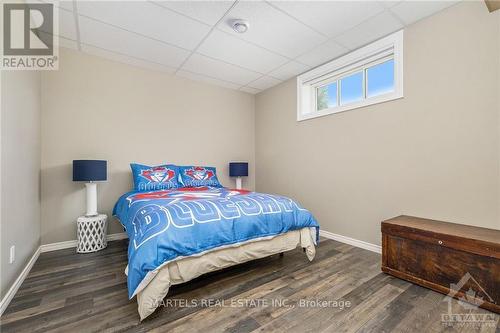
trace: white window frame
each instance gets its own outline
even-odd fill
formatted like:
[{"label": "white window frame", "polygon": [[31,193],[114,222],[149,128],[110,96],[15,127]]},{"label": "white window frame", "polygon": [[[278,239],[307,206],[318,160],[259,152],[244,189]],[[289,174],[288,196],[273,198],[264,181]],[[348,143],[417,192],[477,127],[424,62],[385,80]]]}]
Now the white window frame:
[{"label": "white window frame", "polygon": [[[388,101],[398,99],[403,97],[403,29],[388,36],[307,72],[297,77],[297,121],[301,121],[341,112]],[[368,68],[392,59],[394,60],[394,91],[368,98],[366,88],[368,79],[366,73],[367,68]],[[357,102],[341,105],[340,86],[340,79],[344,78],[359,71],[363,71],[363,99]],[[337,106],[317,111],[317,106],[316,89],[334,82],[337,81]]]}]

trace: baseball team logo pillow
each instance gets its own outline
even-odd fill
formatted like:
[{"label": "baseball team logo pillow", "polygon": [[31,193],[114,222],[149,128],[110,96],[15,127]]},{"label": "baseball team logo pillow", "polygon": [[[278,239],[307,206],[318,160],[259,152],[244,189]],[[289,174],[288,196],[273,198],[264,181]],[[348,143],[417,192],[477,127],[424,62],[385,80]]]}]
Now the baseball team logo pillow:
[{"label": "baseball team logo pillow", "polygon": [[183,186],[187,187],[208,186],[221,187],[216,175],[216,168],[212,167],[190,166],[179,166],[180,179]]},{"label": "baseball team logo pillow", "polygon": [[174,165],[168,165],[150,166],[132,163],[131,166],[134,183],[134,187],[136,191],[151,191],[175,188],[179,187],[178,178],[178,167]]}]

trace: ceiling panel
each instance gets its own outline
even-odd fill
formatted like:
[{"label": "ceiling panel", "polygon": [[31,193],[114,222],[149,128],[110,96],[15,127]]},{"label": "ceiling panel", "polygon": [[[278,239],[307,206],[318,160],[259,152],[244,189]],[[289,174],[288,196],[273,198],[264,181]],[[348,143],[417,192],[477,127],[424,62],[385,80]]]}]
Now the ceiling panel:
[{"label": "ceiling panel", "polygon": [[184,50],[170,45],[137,35],[115,27],[84,17],[79,16],[81,42],[119,53],[154,62],[171,67],[177,67],[189,56],[189,51]]},{"label": "ceiling panel", "polygon": [[61,47],[67,48],[69,49],[78,50],[78,45],[76,41],[64,38],[63,37],[59,37],[58,40],[58,45]]},{"label": "ceiling panel", "polygon": [[[69,49],[78,50],[78,45],[76,41],[59,36],[54,40],[54,45],[61,47],[67,48]],[[50,39],[49,34],[48,34],[44,32],[40,31],[37,33],[41,36],[42,36],[46,35],[48,39],[49,37]]]},{"label": "ceiling panel", "polygon": [[278,55],[237,38],[228,33],[216,30],[206,39],[198,49],[197,52],[227,62],[262,73],[265,73],[287,62],[287,58]]},{"label": "ceiling panel", "polygon": [[239,89],[239,90],[252,94],[256,94],[260,92],[262,90],[249,87],[243,87]]},{"label": "ceiling panel", "polygon": [[282,82],[282,81],[276,79],[269,76],[264,76],[248,84],[249,87],[258,89],[262,90],[267,89],[278,84]]},{"label": "ceiling panel", "polygon": [[309,66],[299,63],[295,61],[290,61],[282,66],[270,72],[268,75],[281,80],[286,80],[297,75],[302,73],[306,71],[310,68]]},{"label": "ceiling panel", "polygon": [[[65,9],[59,8],[58,12],[59,20],[58,19],[59,26],[58,24],[59,31],[58,35],[70,39],[75,40],[77,39],[76,34],[76,26],[73,12]],[[37,26],[41,25],[43,18],[37,15],[31,15],[31,18]],[[50,1],[57,6],[59,3],[56,1]],[[42,2],[41,0],[36,2]],[[49,1],[42,1],[45,2],[49,2]]]},{"label": "ceiling panel", "polygon": [[61,9],[59,11],[59,35],[63,37],[75,40],[77,39],[76,26],[74,16],[74,14],[75,13]]},{"label": "ceiling panel", "polygon": [[248,70],[220,61],[198,54],[193,54],[187,62],[182,67],[182,69],[195,73],[221,80],[237,84],[244,85],[256,79],[261,75],[258,73]]},{"label": "ceiling panel", "polygon": [[333,37],[353,27],[367,19],[383,11],[384,7],[379,3],[375,1],[272,1],[271,4],[277,7],[318,31],[330,37]]},{"label": "ceiling panel", "polygon": [[348,49],[340,45],[332,40],[330,40],[325,43],[302,55],[297,58],[297,60],[308,65],[312,67],[317,66],[326,62],[334,59],[348,52]]},{"label": "ceiling panel", "polygon": [[[454,4],[459,1],[414,1],[410,0],[368,1],[226,1],[82,1],[32,0],[53,3],[59,7],[60,46],[78,50],[77,33],[80,29],[81,45],[84,52],[112,60],[159,71],[171,73],[176,72],[178,76],[239,90],[254,94],[349,52],[434,13]],[[243,34],[234,32],[229,24],[236,19],[247,19],[250,23],[250,30]],[[79,30],[73,12],[73,5],[77,3]]]},{"label": "ceiling panel", "polygon": [[457,3],[459,1],[403,1],[398,4],[390,9],[394,13],[404,22],[404,24],[408,25],[428,16]]},{"label": "ceiling panel", "polygon": [[67,1],[49,0],[32,0],[30,1],[26,1],[29,3],[36,1],[47,3],[51,3],[55,5],[56,7],[64,9],[68,11],[73,11],[73,1],[69,0]]},{"label": "ceiling panel", "polygon": [[379,2],[386,8],[390,8],[396,5],[402,1],[404,0],[380,0]]},{"label": "ceiling panel", "polygon": [[111,1],[78,1],[78,13],[122,28],[190,50],[194,49],[210,30],[209,26],[155,5],[149,2],[127,1],[122,1],[118,3]]},{"label": "ceiling panel", "polygon": [[171,67],[164,66],[146,61],[139,59],[134,58],[106,50],[89,45],[83,44],[82,47],[82,51],[89,54],[105,58],[114,61],[124,63],[135,66],[163,72],[172,73],[176,70]]},{"label": "ceiling panel", "polygon": [[334,40],[349,48],[354,49],[360,47],[376,40],[402,28],[404,26],[393,15],[386,11],[366,21],[336,38]]},{"label": "ceiling panel", "polygon": [[[304,49],[309,49],[324,42],[326,38],[308,27],[302,24],[275,8],[264,2],[256,1],[244,1],[237,4],[229,13],[223,21],[217,27],[238,37],[256,44],[282,55],[293,58],[304,52]],[[246,33],[240,34],[232,30],[230,26],[231,22],[236,19],[247,19],[250,23],[250,28]]]},{"label": "ceiling panel", "polygon": [[153,1],[158,5],[172,10],[210,25],[215,25],[218,21],[232,5],[234,1]]},{"label": "ceiling panel", "polygon": [[236,90],[241,86],[236,84],[220,80],[194,73],[189,72],[187,71],[181,70],[176,73],[176,75],[193,80],[199,81],[219,86],[231,89],[234,89]]}]

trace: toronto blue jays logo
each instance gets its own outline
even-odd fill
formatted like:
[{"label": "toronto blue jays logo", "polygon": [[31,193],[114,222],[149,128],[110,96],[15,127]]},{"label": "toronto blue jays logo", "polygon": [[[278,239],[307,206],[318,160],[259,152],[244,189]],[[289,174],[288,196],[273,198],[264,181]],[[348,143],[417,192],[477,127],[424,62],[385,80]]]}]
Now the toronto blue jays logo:
[{"label": "toronto blue jays logo", "polygon": [[214,177],[214,172],[205,168],[201,167],[193,167],[193,168],[185,170],[185,175],[186,175],[195,180],[209,180]]},{"label": "toronto blue jays logo", "polygon": [[145,178],[151,182],[153,182],[164,183],[169,181],[174,178],[175,174],[174,170],[168,168],[163,166],[158,166],[160,167],[154,167],[150,169],[148,169],[142,170],[140,175]]},{"label": "toronto blue jays logo", "polygon": [[173,203],[184,200],[209,199],[225,197],[225,198],[237,195],[244,195],[250,193],[250,191],[241,189],[242,190],[231,190],[205,187],[199,187],[176,189],[162,190],[150,192],[145,192],[137,193],[127,197],[130,207],[134,203],[152,200],[164,200],[166,204]]}]

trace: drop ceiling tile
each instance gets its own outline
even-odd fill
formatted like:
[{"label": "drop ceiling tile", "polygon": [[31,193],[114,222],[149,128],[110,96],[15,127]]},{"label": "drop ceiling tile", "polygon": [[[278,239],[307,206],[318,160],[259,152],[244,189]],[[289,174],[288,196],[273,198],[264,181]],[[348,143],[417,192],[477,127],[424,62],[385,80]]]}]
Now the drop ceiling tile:
[{"label": "drop ceiling tile", "polygon": [[[59,33],[55,34],[69,39],[76,40],[76,28],[74,16],[73,12],[60,8],[59,7],[58,14],[58,27]],[[38,26],[42,24],[43,17],[38,15],[31,15],[31,17],[34,22],[34,24]],[[37,1],[40,2],[42,1]]]},{"label": "drop ceiling tile", "polygon": [[378,1],[386,8],[389,8],[393,7],[402,1],[404,0],[380,0],[382,1]]},{"label": "drop ceiling tile", "polygon": [[161,6],[172,10],[210,25],[212,26],[217,23],[219,19],[223,16],[233,3],[233,1],[153,1],[157,4]]},{"label": "drop ceiling tile", "polygon": [[433,14],[457,3],[459,1],[403,1],[398,4],[390,9],[394,13],[407,25],[411,24],[417,21]]},{"label": "drop ceiling tile", "polygon": [[242,85],[244,85],[256,79],[261,75],[258,73],[248,70],[214,59],[198,54],[193,54],[185,64],[183,65],[182,70],[186,70],[193,73],[196,73],[224,81]]},{"label": "drop ceiling tile", "polygon": [[206,40],[202,43],[197,52],[211,57],[261,73],[265,73],[287,62],[287,58],[278,55],[240,39],[230,34],[215,29]]},{"label": "drop ceiling tile", "polygon": [[59,9],[59,35],[63,37],[75,40],[77,39],[76,26],[75,22],[74,13],[72,12],[61,9],[60,11]]},{"label": "drop ceiling tile", "polygon": [[290,61],[282,66],[270,72],[268,75],[281,80],[286,80],[299,74],[306,71],[309,67],[309,66],[299,63],[295,61]]},{"label": "drop ceiling tile", "polygon": [[172,73],[176,70],[170,67],[164,66],[124,55],[100,48],[89,45],[83,44],[82,47],[82,51],[89,54],[108,59],[114,61],[127,64],[134,66],[162,72]]},{"label": "drop ceiling tile", "polygon": [[78,1],[78,13],[122,28],[190,50],[194,49],[210,30],[209,26],[155,5],[149,2],[129,1]]},{"label": "drop ceiling tile", "polygon": [[[242,1],[237,4],[228,14],[223,21],[219,23],[218,28],[233,35],[261,46],[289,58],[293,58],[304,52],[304,49],[310,49],[326,40],[324,36],[297,21],[286,14],[264,2],[258,1]],[[244,19],[248,20],[250,25],[249,29],[246,33],[242,34],[233,31],[230,25],[235,19]]]},{"label": "drop ceiling tile", "polygon": [[[57,36],[54,41],[54,45],[60,47],[68,48],[69,49],[78,50],[78,45],[76,41],[59,36]],[[49,34],[48,34],[42,31],[38,31],[39,36],[45,36],[50,39]]]},{"label": "drop ceiling tile", "polygon": [[78,45],[76,41],[70,39],[62,38],[64,37],[59,37],[58,42],[59,43],[59,47],[62,47],[75,50],[78,50]]},{"label": "drop ceiling tile", "polygon": [[354,49],[376,40],[400,29],[403,28],[402,24],[392,15],[386,11],[366,21],[336,38],[335,40],[349,48]]},{"label": "drop ceiling tile", "polygon": [[51,0],[30,0],[29,3],[34,2],[32,1],[38,2],[51,3],[55,6],[59,8],[64,9],[68,11],[73,11],[73,1],[69,0],[65,1]]},{"label": "drop ceiling tile", "polygon": [[193,80],[202,82],[219,86],[236,90],[241,86],[239,85],[228,82],[209,77],[194,73],[192,73],[187,71],[181,70],[176,73],[176,75]]},{"label": "drop ceiling tile", "polygon": [[302,55],[297,58],[297,60],[310,66],[313,67],[320,65],[326,62],[334,59],[348,52],[349,50],[332,40],[330,40],[325,43]]},{"label": "drop ceiling tile", "polygon": [[79,19],[81,42],[94,46],[144,60],[154,62],[171,67],[177,67],[189,56],[189,51],[184,50],[170,45],[144,37],[126,31],[94,20],[80,16]]},{"label": "drop ceiling tile", "polygon": [[264,90],[281,83],[281,81],[269,76],[263,76],[258,79],[248,84],[249,87],[257,89]]},{"label": "drop ceiling tile", "polygon": [[260,92],[261,90],[249,87],[243,87],[239,89],[239,90],[252,94],[256,94]]},{"label": "drop ceiling tile", "polygon": [[73,1],[59,1],[58,7],[69,11],[73,11]]},{"label": "drop ceiling tile", "polygon": [[343,32],[353,27],[367,19],[383,11],[384,7],[379,3],[375,1],[272,1],[271,4],[275,6],[320,32],[330,37],[334,37]]}]

